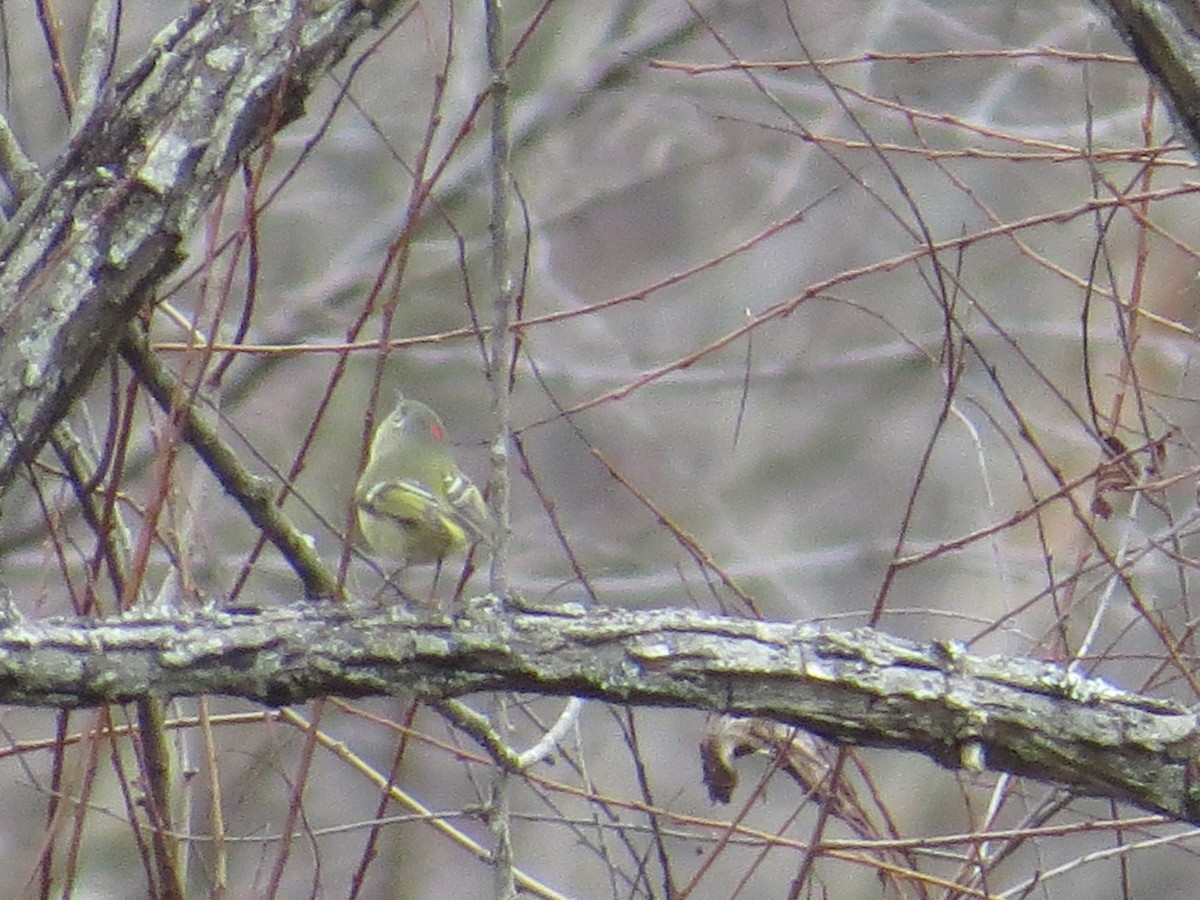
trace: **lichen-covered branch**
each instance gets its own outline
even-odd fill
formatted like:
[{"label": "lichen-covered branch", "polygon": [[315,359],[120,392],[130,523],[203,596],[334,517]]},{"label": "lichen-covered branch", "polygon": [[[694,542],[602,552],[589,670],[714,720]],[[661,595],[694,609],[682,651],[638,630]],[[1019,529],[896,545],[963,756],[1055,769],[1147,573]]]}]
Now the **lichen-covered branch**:
[{"label": "lichen-covered branch", "polygon": [[295,2],[229,0],[199,5],[173,25],[132,69],[99,99],[90,116],[44,180],[24,201],[0,234],[0,486],[9,484],[19,464],[37,452],[69,405],[116,346],[125,325],[136,316],[152,291],[180,261],[180,245],[244,157],[278,129],[297,117],[316,77],[341,58],[351,41],[399,4],[393,0],[336,0],[321,5]]},{"label": "lichen-covered branch", "polygon": [[979,765],[1057,783],[1081,793],[1109,797],[1200,824],[1196,761],[1200,748],[1200,729],[1193,714],[1175,704],[1133,694],[1032,660],[972,655],[951,644],[916,644],[868,628],[837,632],[806,624],[767,623],[706,615],[688,610],[640,611],[567,607],[559,611],[515,612],[490,599],[477,599],[452,618],[415,620],[403,612],[313,602],[265,611],[218,612],[177,619],[133,618],[105,621],[17,622],[0,628],[0,704],[84,706],[155,696],[224,694],[277,706],[323,696],[414,695],[433,700],[490,690],[578,696],[637,705],[689,708],[796,724],[835,741],[919,751],[948,767]]}]

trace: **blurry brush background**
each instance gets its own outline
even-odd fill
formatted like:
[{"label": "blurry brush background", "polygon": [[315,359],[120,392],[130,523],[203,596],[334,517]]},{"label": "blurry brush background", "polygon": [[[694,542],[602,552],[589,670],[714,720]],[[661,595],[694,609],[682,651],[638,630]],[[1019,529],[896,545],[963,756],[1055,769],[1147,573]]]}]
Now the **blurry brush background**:
[{"label": "blurry brush background", "polygon": [[[686,605],[725,614],[877,625],[914,639],[960,638],[975,650],[1064,661],[1084,650],[1088,669],[1124,686],[1195,701],[1165,661],[1164,634],[1189,655],[1196,495],[1190,478],[1140,496],[1094,489],[1111,452],[1149,446],[1104,483],[1115,488],[1186,472],[1197,463],[1196,272],[1193,171],[1143,73],[1088,3],[581,3],[506,3],[521,292],[512,412],[524,458],[514,453],[510,582],[533,602],[582,601],[639,608]],[[439,411],[463,468],[484,485],[494,427],[480,331],[490,323],[488,77],[481,5],[424,2],[359,43],[212,211],[149,320],[153,352],[188,380],[202,371],[188,332],[225,343],[206,364],[202,394],[248,468],[267,477],[298,470],[284,507],[334,566],[342,553],[377,373],[376,422],[402,390]],[[1042,871],[1041,896],[1074,897],[1111,883],[1119,863],[1086,855],[1166,830],[1056,834],[1057,826],[1122,815],[1110,804],[1062,799],[1045,785],[940,771],[924,759],[893,752],[804,750],[809,776],[796,776],[780,733],[742,735],[733,805],[713,805],[701,777],[702,714],[587,706],[558,758],[523,780],[513,801],[517,865],[569,897],[762,896],[1000,896]],[[374,769],[485,844],[486,758],[475,744],[428,709],[379,700],[326,706],[319,726],[354,752],[356,763],[322,748],[299,770],[306,735],[295,722],[230,724],[204,732],[214,769],[194,722],[173,732],[193,776],[182,785],[194,896],[214,887],[212,784],[219,778],[224,859],[230,883],[292,895],[346,896],[361,865],[361,897],[491,896],[489,866],[410,808],[387,806],[374,857],[365,850],[380,793],[362,769]],[[186,604],[291,602],[296,579],[272,548],[251,555],[257,533],[185,447],[166,487],[154,480],[164,418],[119,365],[102,374],[68,419],[95,458],[131,403],[119,472],[122,511],[134,533],[154,491],[170,491],[145,581]],[[5,742],[0,894],[20,893],[49,841],[58,877],[72,846],[76,896],[116,896],[142,868],[122,789],[135,779],[129,743],[114,738],[90,763],[32,742],[93,727],[90,713],[0,711]],[[105,612],[116,600],[90,564],[96,543],[51,454],[7,493],[0,527],[4,580],[31,617],[68,613],[90,579]],[[70,136],[45,37],[52,31],[70,77],[87,41],[88,6],[41,3],[3,9],[4,116],[29,155],[48,171]],[[1187,849],[1169,842],[1122,856],[1126,896],[1185,896]],[[182,4],[121,3],[116,72],[138,57]],[[537,740],[563,701],[511,698],[506,725],[515,747]],[[955,836],[960,839],[904,855],[869,844],[808,856],[815,841]],[[281,871],[271,876],[297,777],[304,777],[301,833]],[[76,777],[59,790],[83,804],[48,822],[51,770],[65,758]],[[379,579],[362,555],[349,557],[347,585],[369,595]],[[260,710],[217,698],[207,708],[217,718]],[[381,371],[379,342],[388,318],[393,346]],[[1125,569],[1138,596],[1113,578],[1106,556]],[[487,590],[486,562],[466,590]],[[174,718],[195,714],[191,700],[168,708]],[[836,769],[845,785],[809,783]]]}]

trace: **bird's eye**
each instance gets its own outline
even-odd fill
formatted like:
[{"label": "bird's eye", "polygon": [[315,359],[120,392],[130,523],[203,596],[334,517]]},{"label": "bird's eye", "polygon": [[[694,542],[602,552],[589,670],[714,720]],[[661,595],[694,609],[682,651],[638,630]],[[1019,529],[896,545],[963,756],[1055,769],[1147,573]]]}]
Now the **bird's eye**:
[{"label": "bird's eye", "polygon": [[434,439],[438,441],[443,441],[445,437],[444,431],[440,425],[435,422],[430,424],[430,432]]}]

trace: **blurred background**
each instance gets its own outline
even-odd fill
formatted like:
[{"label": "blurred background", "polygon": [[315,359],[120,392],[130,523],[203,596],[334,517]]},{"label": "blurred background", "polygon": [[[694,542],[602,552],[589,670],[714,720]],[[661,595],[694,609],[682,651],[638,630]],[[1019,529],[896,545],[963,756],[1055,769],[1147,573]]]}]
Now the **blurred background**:
[{"label": "blurred background", "polygon": [[[1165,648],[1190,661],[1196,510],[1196,272],[1192,166],[1141,71],[1089,3],[730,2],[592,4],[507,2],[520,304],[513,413],[511,583],[532,601],[691,607],[734,615],[879,627],[914,639],[959,638],[980,652],[1072,660],[1124,687],[1195,702]],[[208,218],[150,320],[155,351],[186,379],[205,378],[204,395],[248,469],[275,480],[295,470],[285,507],[333,567],[349,549],[350,498],[372,422],[403,391],[440,411],[464,468],[483,485],[496,428],[479,335],[491,320],[488,74],[480,5],[421,3],[359,43]],[[858,750],[844,768],[869,824],[836,815],[817,830],[822,791],[806,791],[772,762],[746,758],[732,806],[713,805],[701,780],[699,744],[712,725],[702,714],[588,706],[560,758],[523,780],[514,799],[517,865],[566,897],[784,896],[802,871],[801,896],[1006,896],[1033,882],[1042,896],[1107,896],[1119,870],[1128,896],[1193,896],[1196,866],[1186,839],[1092,857],[1097,851],[1172,832],[1106,803],[1067,800],[1045,785],[944,772],[913,754]],[[358,764],[318,748],[304,783],[302,835],[282,872],[284,896],[348,896],[380,794],[364,771],[396,772],[396,784],[485,844],[486,755],[431,711],[383,700],[325,707],[319,727],[354,751]],[[306,736],[300,726],[242,703],[212,701],[214,766],[200,763],[200,729],[179,727],[194,894],[214,890],[212,783],[220,780],[232,896],[257,896],[269,879]],[[301,596],[292,572],[271,547],[253,554],[256,531],[187,449],[180,450],[144,591],[146,602],[284,604]],[[5,582],[28,617],[64,614],[89,583],[110,612],[116,600],[91,568],[96,543],[52,462],[7,492],[0,531]],[[72,133],[49,62],[49,29],[74,67],[87,43],[88,4],[63,5],[48,30],[43,2],[3,7],[4,115],[28,154],[48,171]],[[47,779],[58,755],[35,742],[95,727],[92,713],[0,710],[5,737],[1,894],[22,892],[50,835]],[[491,897],[490,869],[408,806],[392,805],[360,897]],[[140,871],[118,742],[64,793],[80,799],[76,896],[125,896]],[[134,534],[151,492],[161,416],[118,367],[102,376],[70,421],[99,457],[113,421],[132,408],[120,502]],[[120,4],[116,72],[139,57],[184,4]],[[536,740],[562,701],[511,698],[505,733],[518,749]],[[368,557],[351,552],[346,577],[351,592],[371,596],[380,580]],[[960,837],[899,859],[878,839]],[[805,870],[809,842],[853,838],[861,843],[819,853]],[[220,343],[206,365],[188,339]],[[1086,837],[1053,829],[1102,819]],[[1121,448],[1145,448],[1114,468],[1109,457]],[[487,590],[486,562],[466,590]]]}]

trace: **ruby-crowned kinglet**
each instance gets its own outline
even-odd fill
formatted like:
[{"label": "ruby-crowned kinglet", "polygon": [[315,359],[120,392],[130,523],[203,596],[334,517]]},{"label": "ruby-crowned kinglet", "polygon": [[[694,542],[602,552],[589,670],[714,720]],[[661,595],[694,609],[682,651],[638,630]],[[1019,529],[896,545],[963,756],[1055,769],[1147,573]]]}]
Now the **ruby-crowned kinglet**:
[{"label": "ruby-crowned kinglet", "polygon": [[477,542],[492,543],[496,526],[479,490],[458,466],[449,449],[441,420],[427,405],[402,397],[393,412],[378,425],[370,448],[368,462],[357,485],[355,497],[359,530],[376,553],[395,559],[399,564],[439,562],[452,553],[462,552]]}]

